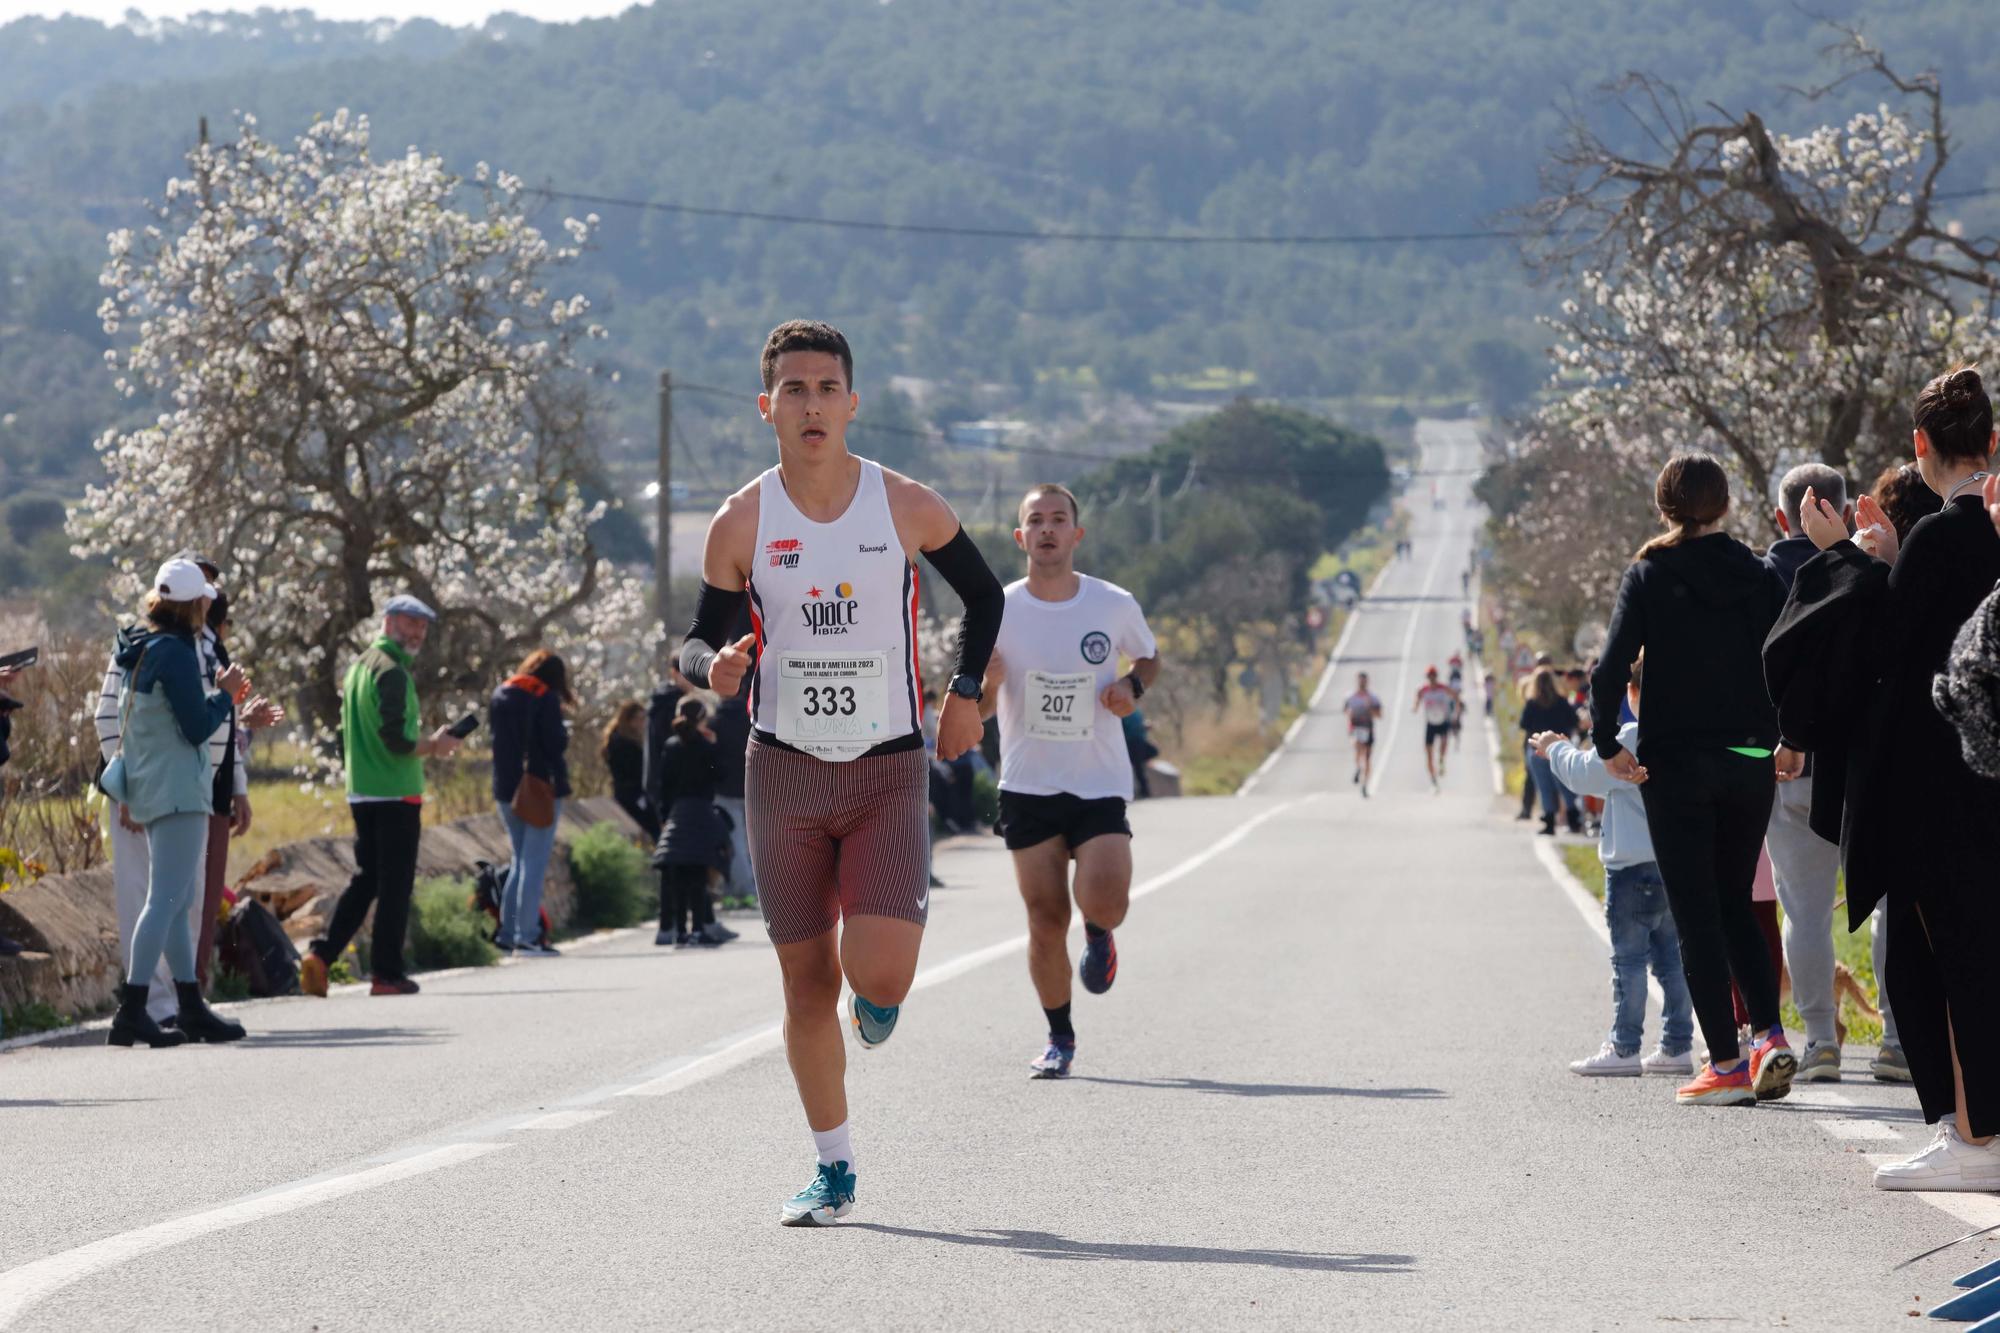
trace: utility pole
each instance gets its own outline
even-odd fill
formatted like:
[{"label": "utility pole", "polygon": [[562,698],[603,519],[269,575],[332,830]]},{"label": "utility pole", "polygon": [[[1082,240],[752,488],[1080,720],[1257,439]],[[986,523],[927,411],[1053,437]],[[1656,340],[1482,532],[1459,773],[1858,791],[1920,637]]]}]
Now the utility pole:
[{"label": "utility pole", "polygon": [[673,634],[671,576],[671,530],[673,511],[671,483],[672,381],[670,371],[662,370],[659,375],[656,515],[657,527],[656,550],[656,611],[670,641]]},{"label": "utility pole", "polygon": [[1162,486],[1161,474],[1157,469],[1153,474],[1150,488],[1151,496],[1151,540],[1153,545],[1157,546],[1163,543]]}]

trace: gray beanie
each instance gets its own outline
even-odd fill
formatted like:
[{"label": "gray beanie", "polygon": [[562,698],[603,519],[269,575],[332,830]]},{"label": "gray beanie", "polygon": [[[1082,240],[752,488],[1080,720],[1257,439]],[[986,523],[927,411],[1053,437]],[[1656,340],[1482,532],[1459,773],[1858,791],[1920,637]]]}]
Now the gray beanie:
[{"label": "gray beanie", "polygon": [[1965,623],[1955,638],[1945,671],[1933,678],[1932,699],[1939,712],[1959,731],[1964,760],[1974,772],[1988,778],[2000,778],[2000,587],[1995,587]]}]

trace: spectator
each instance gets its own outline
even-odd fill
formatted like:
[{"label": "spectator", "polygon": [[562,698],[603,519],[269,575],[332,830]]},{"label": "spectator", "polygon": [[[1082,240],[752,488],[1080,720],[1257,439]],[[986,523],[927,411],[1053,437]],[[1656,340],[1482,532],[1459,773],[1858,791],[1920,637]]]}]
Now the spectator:
[{"label": "spectator", "polygon": [[342,728],[348,802],[354,824],[357,871],[340,898],[325,937],[311,941],[299,971],[302,994],[325,997],[330,970],[374,908],[371,996],[415,995],[421,987],[406,973],[404,944],[422,828],[425,758],[449,759],[461,745],[446,727],[421,738],[419,702],[411,670],[438,614],[415,596],[400,593],[386,603],[382,633],[350,668],[343,687]]},{"label": "spectator", "polygon": [[[144,829],[151,856],[147,894],[132,933],[120,1005],[108,1035],[109,1044],[129,1047],[140,1041],[152,1047],[238,1040],[245,1035],[241,1026],[216,1015],[204,1003],[196,972],[195,939],[189,918],[190,902],[199,898],[213,792],[211,737],[248,693],[249,681],[239,667],[224,668],[213,692],[205,684],[197,642],[214,589],[193,562],[175,559],[161,566],[143,607],[147,629],[125,645],[118,660],[125,673],[118,757],[105,773],[108,793],[124,807],[126,817]],[[165,1032],[148,1012],[149,982],[164,953],[177,997],[177,1032]]]},{"label": "spectator", "polygon": [[[492,742],[492,792],[510,839],[512,862],[502,886],[500,920],[494,943],[503,951],[525,957],[555,957],[559,952],[541,939],[541,905],[547,868],[552,855],[563,802],[572,794],[566,757],[568,734],[562,710],[576,705],[562,657],[539,647],[525,656],[516,673],[493,692],[489,707]],[[543,783],[554,798],[545,823],[515,807],[524,784]]]},{"label": "spectator", "polygon": [[667,678],[656,685],[646,703],[645,790],[656,819],[664,821],[666,808],[661,789],[658,762],[666,742],[672,735],[679,704],[692,687],[676,666],[669,665]]},{"label": "spectator", "polygon": [[1940,511],[1943,503],[1938,494],[1928,487],[1916,465],[1905,464],[1885,468],[1878,476],[1871,495],[1894,530],[1900,543],[1907,540],[1910,532],[1917,522]]},{"label": "spectator", "polygon": [[1967,766],[1960,739],[1933,703],[1933,679],[1947,666],[1954,639],[2000,578],[2000,544],[1977,484],[1987,473],[1995,443],[1991,404],[1978,373],[1967,366],[1935,378],[1919,394],[1914,413],[1916,465],[1943,508],[1912,527],[1906,546],[1872,501],[1856,517],[1865,526],[1857,544],[1838,510],[1813,495],[1801,518],[1832,572],[1845,572],[1850,606],[1865,630],[1855,641],[1866,657],[1845,665],[1869,684],[1847,775],[1842,827],[1850,928],[1886,899],[1890,920],[1887,979],[1900,1037],[1926,1120],[1939,1126],[1932,1143],[1912,1158],[1878,1168],[1876,1184],[1889,1189],[1992,1190],[2000,1181],[2000,1002],[1996,1002],[1991,961],[2000,939],[2000,900],[1993,892],[1989,825],[2000,800],[2000,784]]},{"label": "spectator", "polygon": [[709,871],[721,867],[729,845],[729,833],[715,803],[718,772],[717,741],[707,722],[708,708],[698,696],[681,699],[672,729],[660,753],[658,767],[664,826],[652,860],[660,873],[661,916],[655,942],[658,946],[717,946],[737,936],[714,920],[708,889]]},{"label": "spectator", "polygon": [[[230,717],[219,731],[223,744],[217,749],[210,824],[206,846],[202,893],[197,904],[197,976],[205,991],[209,983],[216,935],[226,882],[229,841],[249,833],[253,816],[248,787],[247,754],[251,731],[284,722],[285,709],[260,696],[249,699],[240,710],[232,704]],[[218,671],[232,664],[226,642],[232,622],[229,597],[221,589],[208,608],[202,643],[206,682],[212,689]],[[215,566],[204,558],[191,557],[213,586],[219,577]]]},{"label": "spectator", "polygon": [[1142,709],[1136,706],[1121,721],[1129,760],[1133,769],[1135,799],[1147,799],[1151,796],[1148,769],[1151,760],[1159,755],[1159,749],[1150,739],[1147,725]]},{"label": "spectator", "polygon": [[[10,749],[12,714],[23,705],[8,692],[20,674],[20,669],[0,671],[0,767],[4,767],[11,755]],[[25,947],[22,943],[0,933],[0,957],[15,956],[24,951]],[[4,1028],[0,1028],[0,1035],[4,1035]]]},{"label": "spectator", "polygon": [[[1789,964],[1794,1001],[1806,1029],[1806,1045],[1796,1075],[1801,1082],[1840,1081],[1841,1052],[1838,1038],[1833,919],[1839,874],[1839,848],[1811,831],[1810,822],[1814,776],[1811,755],[1800,757],[1797,776],[1780,780],[1765,839],[1776,901],[1783,911],[1783,953]],[[1800,509],[1809,490],[1850,517],[1845,480],[1839,472],[1820,463],[1795,466],[1782,478],[1773,520],[1781,536],[1763,557],[1788,594],[1798,569],[1818,552],[1803,530]]]},{"label": "spectator", "polygon": [[626,701],[619,706],[602,736],[601,755],[611,776],[614,798],[646,834],[649,842],[657,841],[661,826],[645,789],[646,708],[638,701]]},{"label": "spectator", "polygon": [[1544,666],[1534,673],[1519,721],[1524,740],[1528,780],[1539,795],[1543,812],[1541,835],[1555,836],[1559,800],[1559,786],[1547,758],[1530,740],[1538,734],[1551,733],[1566,739],[1574,738],[1577,728],[1577,712],[1557,686],[1555,672]]},{"label": "spectator", "polygon": [[[1774,796],[1779,727],[1763,678],[1762,647],[1785,597],[1779,577],[1722,527],[1730,502],[1727,475],[1716,458],[1689,452],[1671,457],[1656,480],[1656,507],[1670,531],[1643,546],[1623,577],[1592,691],[1594,745],[1612,776],[1629,780],[1646,773],[1641,789],[1656,856],[1678,929],[1688,990],[1709,1048],[1709,1064],[1676,1093],[1682,1103],[1738,1104],[1786,1096],[1797,1064],[1779,1019],[1778,981],[1751,905],[1752,885]],[[1646,652],[1639,713],[1639,758],[1620,741],[1617,717],[1633,661]],[[1731,1002],[1731,978],[1742,988],[1757,1042],[1746,1062],[1739,1047]]]},{"label": "spectator", "polygon": [[746,752],[752,726],[747,703],[748,678],[737,694],[721,700],[710,723],[717,747],[717,803],[728,817],[731,852],[728,865],[727,892],[739,906],[757,906],[757,885],[748,845],[745,793]]},{"label": "spectator", "polygon": [[[1605,915],[1611,942],[1614,1018],[1610,1036],[1595,1055],[1571,1063],[1571,1072],[1587,1076],[1639,1075],[1643,1073],[1692,1074],[1692,1008],[1681,965],[1678,938],[1653,850],[1639,786],[1612,778],[1594,750],[1582,749],[1552,730],[1532,736],[1530,745],[1547,761],[1559,782],[1573,791],[1605,799],[1598,851],[1605,870]],[[1641,1059],[1649,961],[1664,998],[1662,1038],[1654,1051]],[[1636,711],[1644,660],[1634,662],[1626,696]],[[1620,725],[1619,742],[1630,750],[1638,744],[1637,721]]]}]

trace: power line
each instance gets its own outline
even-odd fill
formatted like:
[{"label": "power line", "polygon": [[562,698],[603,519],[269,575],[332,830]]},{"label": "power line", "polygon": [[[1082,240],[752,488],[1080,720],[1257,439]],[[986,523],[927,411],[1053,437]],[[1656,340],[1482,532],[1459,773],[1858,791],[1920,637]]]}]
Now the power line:
[{"label": "power line", "polygon": [[633,199],[541,187],[537,192],[546,198],[663,213],[870,232],[946,236],[1007,241],[1118,244],[1292,246],[1451,243],[1515,238],[1520,234],[1509,230],[1485,229],[1450,232],[1255,235],[1251,234],[1101,232],[891,222],[704,206],[665,201]]},{"label": "power line", "polygon": [[[871,423],[858,419],[849,425],[850,432],[891,435],[955,447],[974,448],[980,451],[1031,455],[1066,461],[1102,465],[1125,463],[1154,467],[1161,465],[1138,452],[1110,455],[1000,442],[989,446],[962,446],[943,432]],[[1309,467],[1223,468],[1208,464],[1208,469],[1221,475],[1251,477],[1314,478],[1328,479],[1377,475],[1370,469]],[[753,404],[757,396],[717,386],[674,380],[673,390]],[[1479,475],[1480,468],[1413,471],[1411,476]]]}]

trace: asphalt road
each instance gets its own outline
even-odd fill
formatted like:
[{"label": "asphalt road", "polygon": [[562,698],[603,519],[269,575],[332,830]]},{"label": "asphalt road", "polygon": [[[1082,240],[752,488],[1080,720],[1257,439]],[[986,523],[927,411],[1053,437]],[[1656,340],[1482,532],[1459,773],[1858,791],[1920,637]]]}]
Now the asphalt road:
[{"label": "asphalt road", "polygon": [[[1484,731],[1471,725],[1437,795],[1424,777],[1415,682],[1459,641],[1460,583],[1476,515],[1463,501],[1477,447],[1465,428],[1426,423],[1422,435],[1445,507],[1431,510],[1417,480],[1413,558],[1393,565],[1354,624],[1328,690],[1246,797],[1135,806],[1139,889],[1112,994],[1078,997],[1079,1060],[1067,1084],[1026,1078],[1042,1025],[1023,967],[1021,910],[997,839],[947,845],[919,985],[892,1044],[849,1055],[860,1200],[849,1223],[821,1231],[778,1228],[777,1205],[811,1174],[811,1147],[776,1038],[777,968],[755,931],[717,953],[655,951],[647,934],[624,933],[546,960],[433,979],[419,998],[262,1001],[239,1009],[253,1037],[233,1047],[130,1053],[73,1040],[0,1054],[0,1328],[937,1327],[1613,1328],[1680,1324],[1886,1329],[1948,1294],[1948,1278],[2000,1253],[1980,1241],[1892,1275],[1889,1269],[2000,1205],[1875,1192],[1865,1153],[1910,1152],[1925,1139],[1910,1092],[1871,1083],[1854,1049],[1845,1083],[1749,1111],[1677,1108],[1670,1079],[1584,1081],[1563,1068],[1602,1040],[1609,1004],[1604,945],[1495,798]],[[1389,708],[1373,798],[1356,793],[1338,702],[1365,667]]]}]

